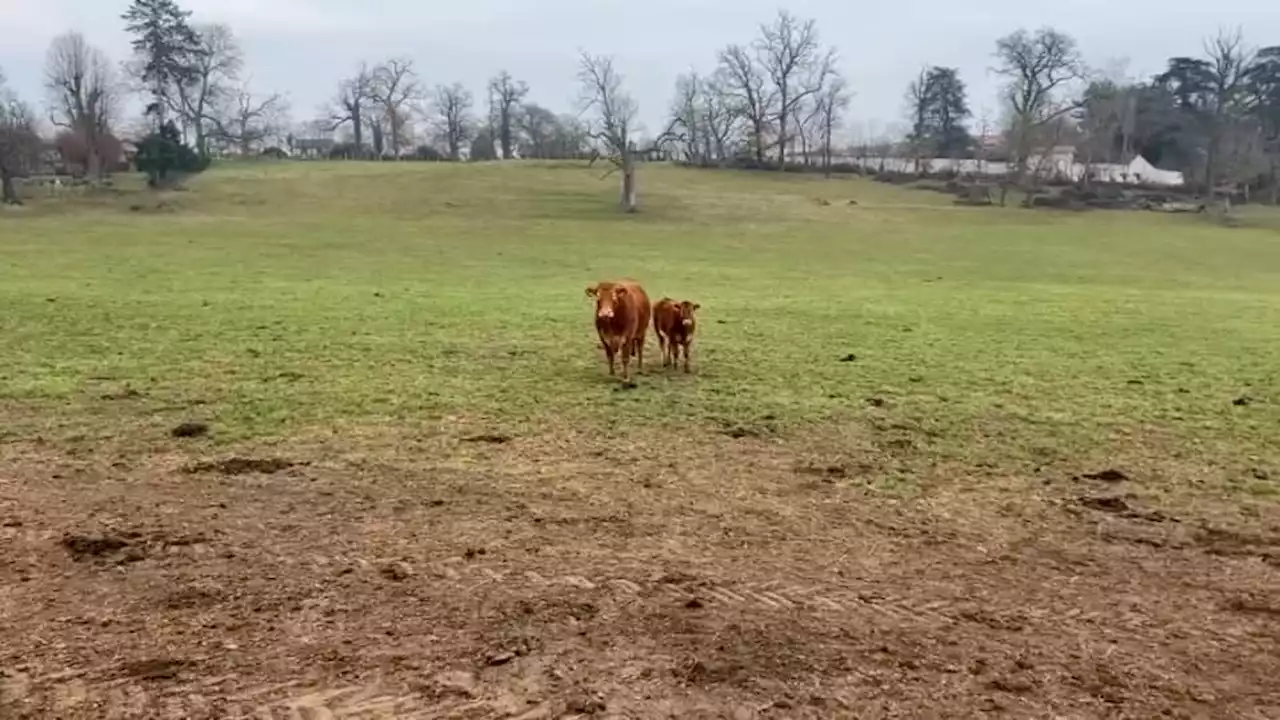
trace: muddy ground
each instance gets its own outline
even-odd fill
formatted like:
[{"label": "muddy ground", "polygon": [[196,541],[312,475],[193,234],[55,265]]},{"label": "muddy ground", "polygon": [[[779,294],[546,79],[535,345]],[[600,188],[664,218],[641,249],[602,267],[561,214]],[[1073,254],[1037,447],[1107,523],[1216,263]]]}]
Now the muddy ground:
[{"label": "muddy ground", "polygon": [[180,442],[150,449],[7,444],[0,451],[0,718],[632,718],[1005,717],[1028,718],[1280,718],[1280,515],[1275,504],[1216,493],[1169,493],[1245,471],[1264,478],[1275,468],[1208,466],[1149,452],[1023,468],[940,464],[923,457],[828,452],[820,445],[696,433],[611,440],[560,433],[528,437],[445,437],[422,442],[302,443],[223,450]]}]

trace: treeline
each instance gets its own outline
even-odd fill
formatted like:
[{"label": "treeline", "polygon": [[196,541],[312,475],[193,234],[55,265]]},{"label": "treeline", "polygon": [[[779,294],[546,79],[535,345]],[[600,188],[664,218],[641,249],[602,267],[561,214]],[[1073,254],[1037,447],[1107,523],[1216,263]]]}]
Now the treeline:
[{"label": "treeline", "polygon": [[559,114],[526,99],[530,86],[502,70],[486,84],[486,105],[479,109],[474,94],[460,83],[441,84],[428,88],[419,76],[411,59],[397,56],[373,65],[363,62],[352,76],[341,80],[334,98],[317,116],[281,138],[291,152],[345,159],[414,158],[456,160],[487,160],[518,157],[551,159],[584,157],[590,153],[590,131],[575,114]]},{"label": "treeline", "polygon": [[[1210,38],[1198,55],[1170,58],[1164,71],[1147,79],[1129,78],[1122,67],[1090,69],[1072,37],[1054,29],[1018,30],[995,41],[996,69],[1004,79],[998,116],[975,118],[958,68],[928,64],[906,89],[906,137],[867,138],[858,150],[850,146],[845,129],[851,90],[837,67],[837,50],[823,43],[815,23],[781,10],[751,37],[718,49],[707,68],[678,76],[664,130],[644,139],[636,131],[637,106],[608,56],[583,55],[579,76],[583,92],[582,113],[558,113],[528,100],[529,85],[505,71],[495,74],[478,97],[460,83],[427,84],[407,56],[360,64],[309,121],[294,123],[285,95],[250,87],[239,41],[226,25],[197,24],[174,0],[134,0],[121,18],[132,39],[132,56],[121,67],[75,32],[54,39],[44,67],[45,105],[58,133],[52,144],[64,163],[96,176],[131,162],[158,185],[174,174],[197,171],[220,154],[399,159],[604,158],[623,172],[624,196],[634,193],[634,160],[666,156],[691,164],[788,169],[803,165],[831,170],[838,160],[869,152],[921,158],[999,158],[1010,162],[1009,186],[1031,187],[1038,181],[1035,160],[1054,146],[1072,146],[1082,163],[1125,163],[1139,155],[1161,168],[1179,171],[1199,188],[1268,188],[1274,202],[1280,183],[1280,45],[1253,50],[1237,31]],[[38,137],[33,107],[6,90],[0,72],[0,175],[6,201],[16,201],[12,180],[39,164],[46,143]],[[146,111],[130,132],[123,129],[122,100],[132,92],[146,97]],[[136,144],[136,157],[127,157],[125,136]]]}]

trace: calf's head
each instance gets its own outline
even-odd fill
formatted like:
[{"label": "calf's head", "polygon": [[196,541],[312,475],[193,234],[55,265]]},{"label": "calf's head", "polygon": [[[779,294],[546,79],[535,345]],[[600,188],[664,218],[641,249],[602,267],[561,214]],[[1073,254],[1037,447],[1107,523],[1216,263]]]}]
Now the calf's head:
[{"label": "calf's head", "polygon": [[596,298],[596,318],[602,320],[613,320],[627,294],[627,289],[621,285],[610,283],[601,283],[586,288],[586,295]]},{"label": "calf's head", "polygon": [[693,330],[695,323],[694,312],[700,308],[700,304],[689,301],[681,301],[677,307],[682,326],[687,330]]}]

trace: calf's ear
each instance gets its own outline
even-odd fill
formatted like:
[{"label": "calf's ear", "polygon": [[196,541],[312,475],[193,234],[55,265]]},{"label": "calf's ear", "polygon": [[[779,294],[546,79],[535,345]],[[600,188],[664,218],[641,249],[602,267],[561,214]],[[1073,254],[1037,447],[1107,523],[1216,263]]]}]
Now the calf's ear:
[{"label": "calf's ear", "polygon": [[699,310],[701,306],[699,303],[693,303],[692,308],[694,310]]},{"label": "calf's ear", "polygon": [[597,296],[598,290],[598,285],[593,285],[587,287],[585,291],[585,296],[593,297]]}]

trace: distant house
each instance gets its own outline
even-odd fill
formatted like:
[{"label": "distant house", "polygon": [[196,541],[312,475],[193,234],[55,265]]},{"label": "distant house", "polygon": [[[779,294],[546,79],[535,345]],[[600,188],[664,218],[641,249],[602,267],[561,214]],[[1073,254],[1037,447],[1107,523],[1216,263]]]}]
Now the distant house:
[{"label": "distant house", "polygon": [[37,163],[34,168],[36,175],[65,175],[70,174],[58,148],[56,143],[42,141]]},{"label": "distant house", "polygon": [[127,170],[133,167],[135,161],[138,153],[138,148],[136,142],[129,140],[122,140],[120,144],[120,156],[117,160],[119,169]]},{"label": "distant house", "polygon": [[1096,163],[1088,166],[1087,171],[1091,179],[1102,182],[1172,186],[1179,186],[1185,182],[1182,172],[1165,170],[1156,167],[1140,155],[1136,155],[1129,163]]},{"label": "distant house", "polygon": [[299,138],[294,140],[293,147],[295,156],[306,159],[327,159],[337,143],[331,138]]},{"label": "distant house", "polygon": [[1028,156],[1026,166],[1030,170],[1044,177],[1071,178],[1076,174],[1076,164],[1075,160],[1076,148],[1072,145],[1057,145],[1044,150],[1033,152]]}]

